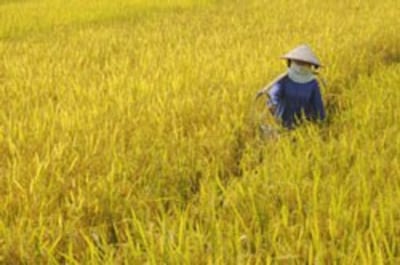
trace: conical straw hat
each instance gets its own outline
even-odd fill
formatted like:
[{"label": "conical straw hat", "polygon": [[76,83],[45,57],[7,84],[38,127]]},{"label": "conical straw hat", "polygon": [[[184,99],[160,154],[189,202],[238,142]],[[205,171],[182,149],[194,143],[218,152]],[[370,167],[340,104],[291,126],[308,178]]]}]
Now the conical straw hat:
[{"label": "conical straw hat", "polygon": [[307,62],[316,66],[321,66],[321,64],[318,58],[317,57],[310,48],[310,47],[304,44],[297,47],[290,51],[286,54],[281,57],[281,58],[288,59],[297,60],[305,62]]}]

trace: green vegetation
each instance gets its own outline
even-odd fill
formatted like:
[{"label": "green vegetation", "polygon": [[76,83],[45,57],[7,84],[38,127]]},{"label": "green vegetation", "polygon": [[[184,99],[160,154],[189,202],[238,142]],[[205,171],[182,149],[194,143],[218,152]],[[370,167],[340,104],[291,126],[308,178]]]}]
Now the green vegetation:
[{"label": "green vegetation", "polygon": [[[400,138],[397,123],[400,119],[396,107],[400,99],[400,34],[399,11],[394,0],[341,2],[332,0],[276,1],[259,0],[241,1],[159,1],[67,1],[0,1],[0,245],[0,263],[9,264],[374,264],[396,264],[400,262],[400,167],[399,162]],[[254,93],[286,68],[278,56],[301,43],[309,43],[325,65],[321,72],[329,84],[323,91],[329,117],[323,125],[307,124],[291,133],[283,132],[278,139],[261,141],[254,126]]]}]

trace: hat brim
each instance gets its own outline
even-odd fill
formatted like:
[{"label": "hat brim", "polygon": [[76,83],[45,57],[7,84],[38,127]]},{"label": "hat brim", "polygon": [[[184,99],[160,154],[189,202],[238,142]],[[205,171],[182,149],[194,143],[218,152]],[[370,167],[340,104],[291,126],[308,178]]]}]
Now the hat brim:
[{"label": "hat brim", "polygon": [[293,60],[305,63],[318,67],[322,67],[324,66],[319,63],[314,62],[306,60],[293,57],[283,56],[282,56],[279,58],[289,60]]}]

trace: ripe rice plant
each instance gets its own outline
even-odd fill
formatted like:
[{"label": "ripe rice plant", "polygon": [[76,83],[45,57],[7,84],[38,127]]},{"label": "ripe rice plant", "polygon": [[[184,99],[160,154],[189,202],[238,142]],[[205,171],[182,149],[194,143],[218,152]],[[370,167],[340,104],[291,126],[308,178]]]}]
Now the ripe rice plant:
[{"label": "ripe rice plant", "polygon": [[[304,0],[195,1],[190,0],[150,1],[139,0],[63,1],[56,0],[0,1],[0,200],[0,263],[12,264],[396,264],[400,262],[399,198],[400,184],[398,113],[400,70],[400,12],[394,0],[352,2]],[[306,124],[290,132],[282,131],[278,137],[262,140],[256,132],[265,101],[254,101],[255,92],[283,71],[287,65],[278,57],[301,42],[310,44],[324,63],[321,73],[328,83],[322,90],[329,118],[321,124]],[[264,115],[264,122],[273,123],[272,117]]]}]

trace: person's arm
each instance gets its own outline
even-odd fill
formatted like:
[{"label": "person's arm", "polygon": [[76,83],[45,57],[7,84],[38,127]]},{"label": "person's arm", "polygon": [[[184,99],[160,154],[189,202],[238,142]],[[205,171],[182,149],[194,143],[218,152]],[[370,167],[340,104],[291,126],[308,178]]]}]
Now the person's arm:
[{"label": "person's arm", "polygon": [[280,83],[278,82],[279,83],[275,83],[268,92],[269,99],[267,105],[267,106],[271,113],[275,113],[276,108],[280,101],[282,96],[282,87]]},{"label": "person's arm", "polygon": [[314,111],[315,118],[318,120],[324,120],[326,116],[321,94],[319,84],[318,86],[318,82],[313,92],[312,101],[312,103]]}]

